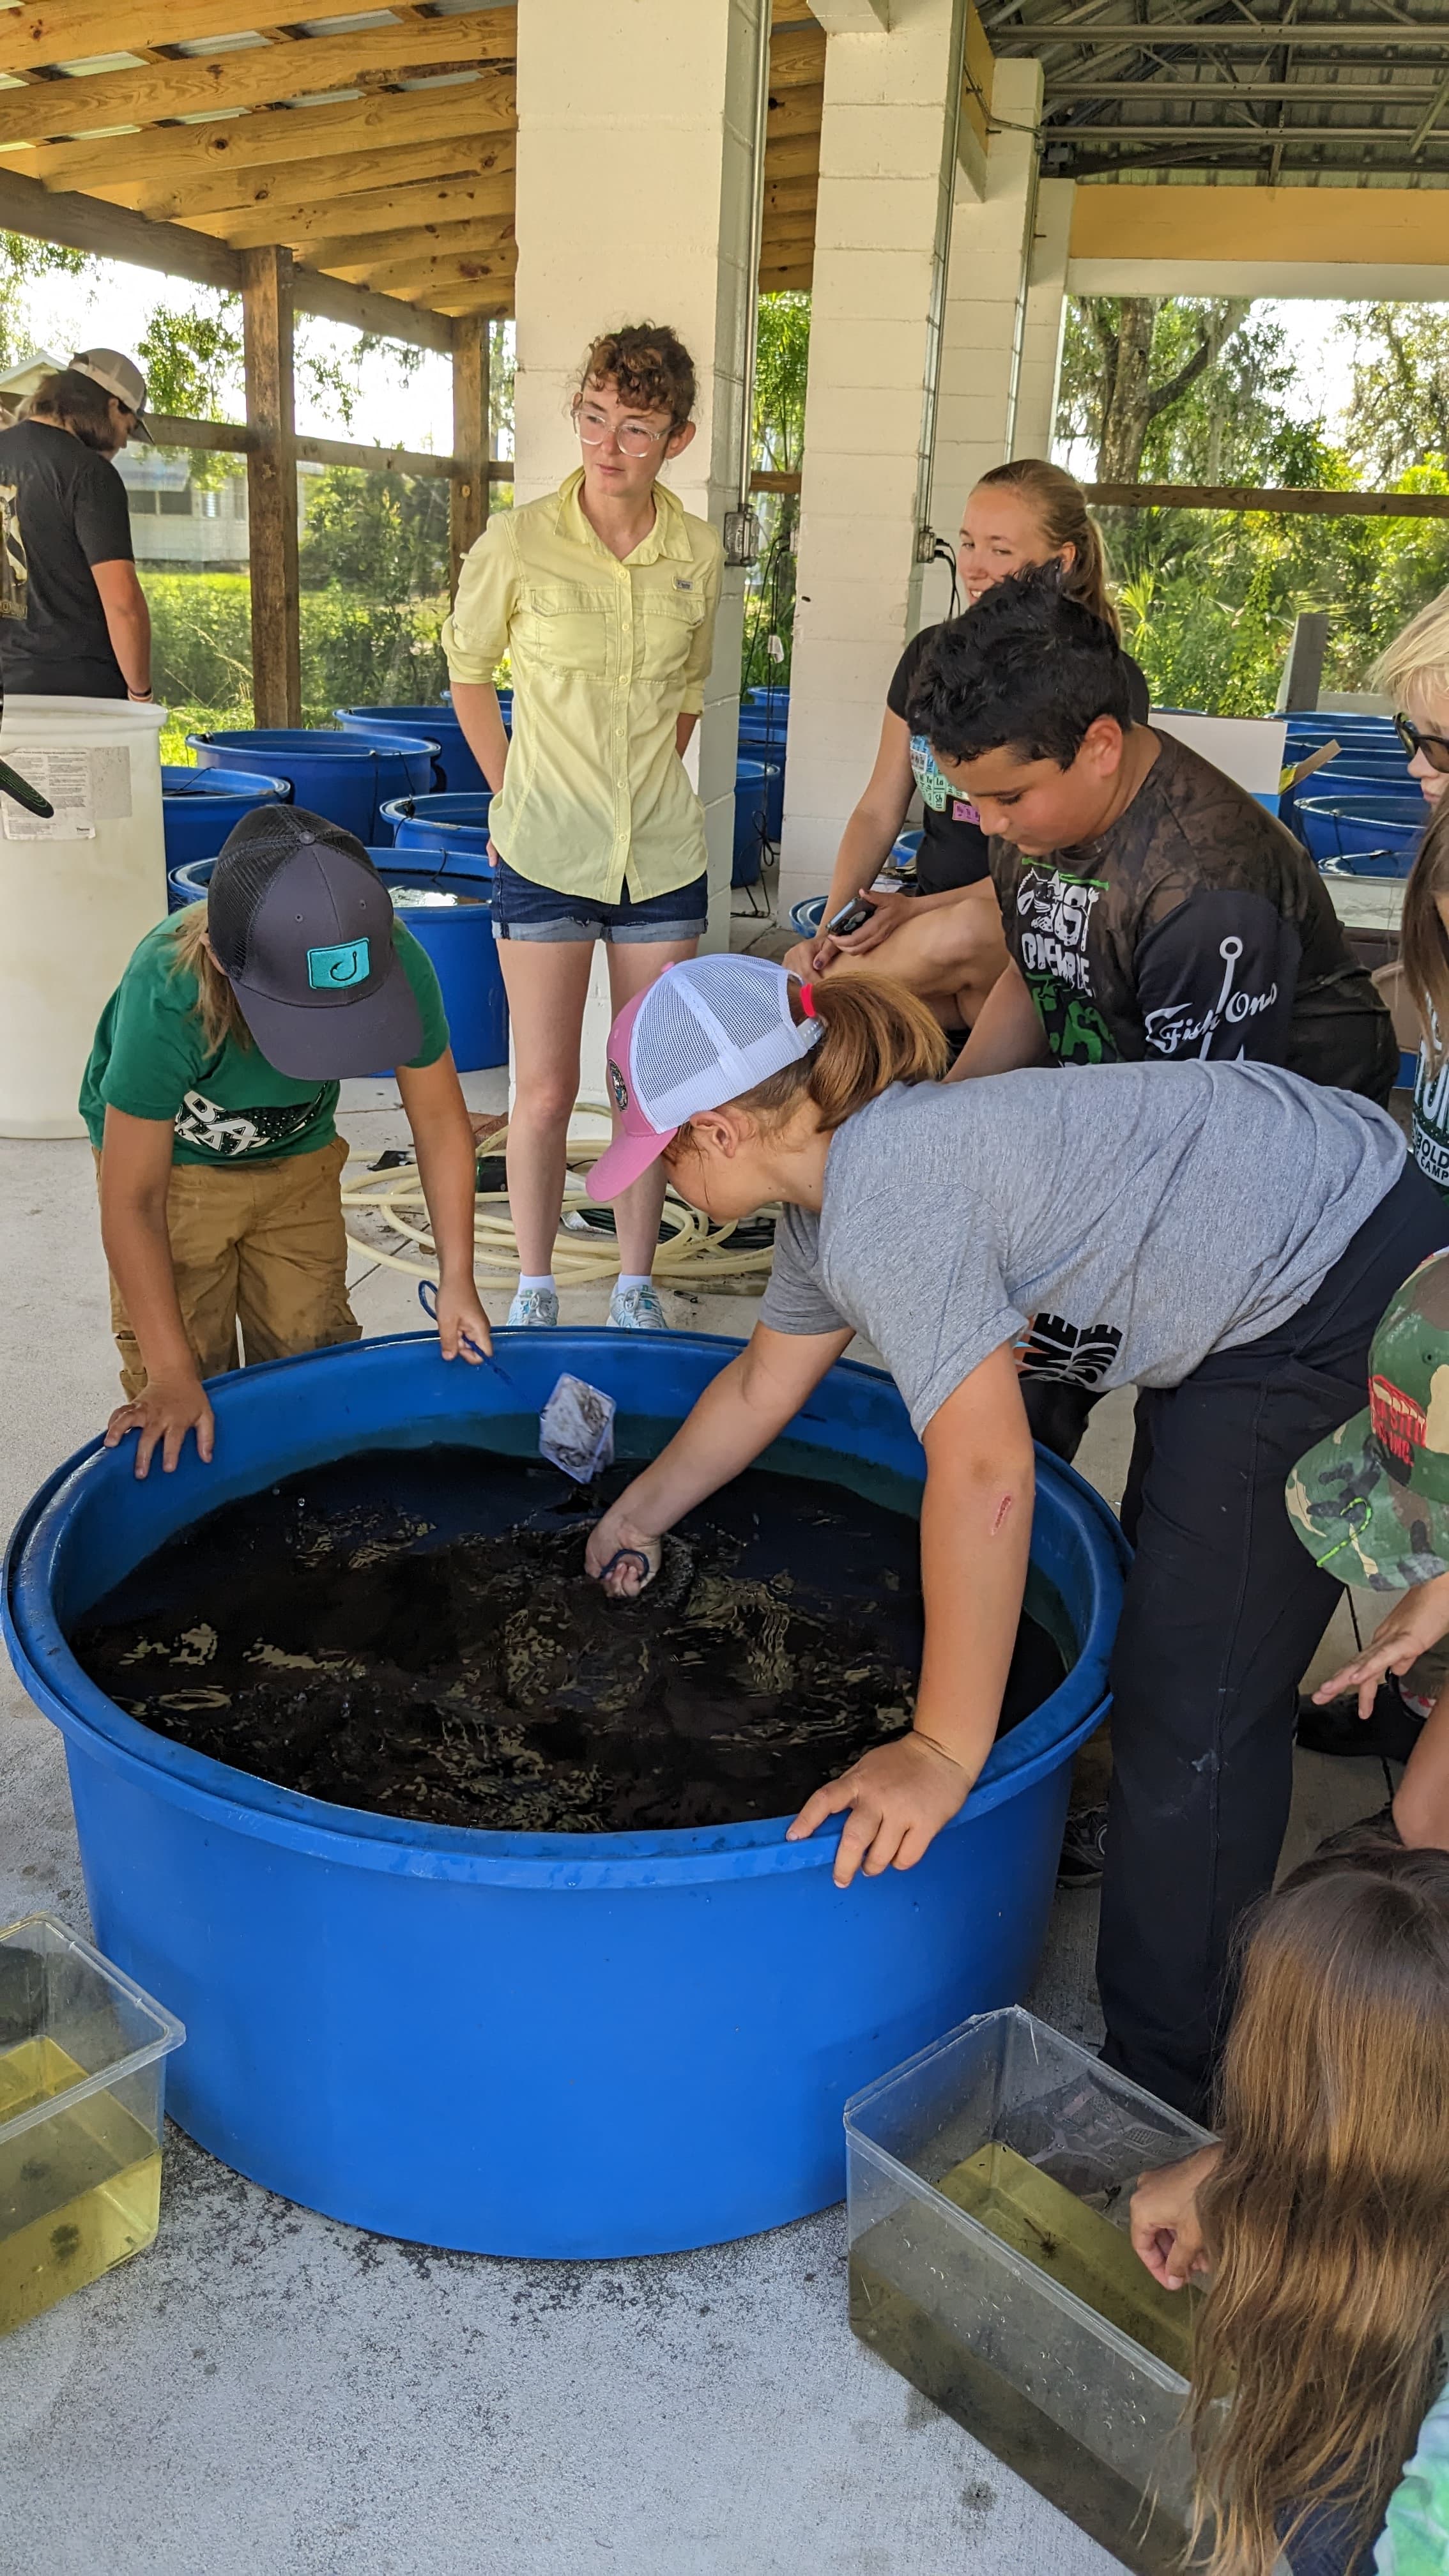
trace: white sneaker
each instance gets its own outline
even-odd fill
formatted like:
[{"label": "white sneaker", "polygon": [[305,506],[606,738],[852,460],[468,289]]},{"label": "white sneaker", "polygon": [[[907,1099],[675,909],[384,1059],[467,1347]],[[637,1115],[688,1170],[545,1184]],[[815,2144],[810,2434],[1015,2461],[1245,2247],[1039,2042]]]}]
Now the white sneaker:
[{"label": "white sneaker", "polygon": [[507,1327],[557,1327],[559,1320],[559,1300],[556,1290],[529,1288],[515,1292],[507,1317]]},{"label": "white sneaker", "polygon": [[615,1286],[607,1319],[609,1327],[628,1330],[669,1330],[657,1291],[651,1283],[641,1287],[625,1289]]}]

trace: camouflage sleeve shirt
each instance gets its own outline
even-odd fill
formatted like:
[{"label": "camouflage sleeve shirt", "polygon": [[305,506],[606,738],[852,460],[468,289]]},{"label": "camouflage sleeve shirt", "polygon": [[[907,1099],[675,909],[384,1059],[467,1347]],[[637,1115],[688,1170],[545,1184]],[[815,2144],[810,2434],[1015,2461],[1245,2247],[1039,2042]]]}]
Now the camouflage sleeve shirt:
[{"label": "camouflage sleeve shirt", "polygon": [[1283,1065],[1312,1079],[1386,1099],[1397,1062],[1391,1024],[1366,972],[1355,964],[1321,875],[1290,833],[1243,789],[1173,737],[1158,735],[1158,757],[1118,822],[1099,840],[1036,858],[994,839],[989,853],[1008,946],[1031,991],[1054,1057],[1062,1063],[1247,1058]]}]

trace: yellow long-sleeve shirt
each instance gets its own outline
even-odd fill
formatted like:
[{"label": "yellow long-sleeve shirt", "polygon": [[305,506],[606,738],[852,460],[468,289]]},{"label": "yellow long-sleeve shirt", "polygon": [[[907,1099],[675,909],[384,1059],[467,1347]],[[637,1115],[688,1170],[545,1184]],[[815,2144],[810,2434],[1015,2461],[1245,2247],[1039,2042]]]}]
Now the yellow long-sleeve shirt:
[{"label": "yellow long-sleeve shirt", "polygon": [[490,836],[511,867],[538,884],[611,902],[663,895],[695,880],[707,865],[703,812],[675,749],[677,717],[702,711],[704,682],[711,663],[722,559],[719,534],[656,485],[656,520],[647,538],[622,562],[604,545],[579,507],[580,469],[554,495],[493,518],[465,560],[453,613],[442,638],[453,681],[487,684],[506,649],[513,673],[512,736],[503,785],[490,810]]}]

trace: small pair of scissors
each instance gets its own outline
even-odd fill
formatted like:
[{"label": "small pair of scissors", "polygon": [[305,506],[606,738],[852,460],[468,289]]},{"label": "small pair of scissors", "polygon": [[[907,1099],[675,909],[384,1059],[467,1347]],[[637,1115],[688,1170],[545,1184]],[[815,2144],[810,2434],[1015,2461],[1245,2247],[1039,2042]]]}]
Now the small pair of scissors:
[{"label": "small pair of scissors", "polygon": [[[435,1283],[425,1278],[418,1281],[418,1300],[425,1314],[434,1324],[437,1320],[437,1289]],[[513,1378],[494,1354],[481,1351],[478,1345],[465,1335],[464,1339],[469,1349],[478,1350],[479,1357],[492,1365],[509,1385],[514,1384]]]}]

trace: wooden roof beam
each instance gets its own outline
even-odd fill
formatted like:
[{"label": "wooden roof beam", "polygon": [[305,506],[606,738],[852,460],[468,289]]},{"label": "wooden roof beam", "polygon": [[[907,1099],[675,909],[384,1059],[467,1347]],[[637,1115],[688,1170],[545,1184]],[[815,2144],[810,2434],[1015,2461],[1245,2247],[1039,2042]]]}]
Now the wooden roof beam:
[{"label": "wooden roof beam", "polygon": [[823,85],[825,70],[825,35],[818,26],[792,28],[773,34],[770,48],[769,87],[772,94],[794,87],[814,87]]},{"label": "wooden roof beam", "polygon": [[167,182],[182,192],[190,179],[225,168],[239,170],[378,148],[400,149],[412,142],[516,130],[516,85],[512,74],[485,70],[472,82],[435,90],[392,93],[315,109],[270,109],[199,125],[163,128],[124,138],[42,147],[26,155],[22,170],[47,187],[84,190],[94,182],[105,184],[123,156],[128,179]]},{"label": "wooden roof beam", "polygon": [[485,223],[475,219],[407,228],[359,239],[351,234],[313,242],[309,254],[311,266],[365,282],[385,269],[437,257],[489,257],[513,239],[512,205],[499,217]]},{"label": "wooden roof beam", "polygon": [[[0,228],[239,293],[242,281],[242,256],[227,245],[174,226],[157,223],[90,197],[48,191],[18,173],[0,168]],[[407,305],[305,268],[295,270],[296,309],[445,353],[451,346],[445,327]]]},{"label": "wooden roof beam", "polygon": [[773,95],[768,109],[766,134],[767,148],[772,141],[814,134],[818,156],[818,139],[823,117],[823,84],[784,89],[776,99]]},{"label": "wooden roof beam", "polygon": [[[257,30],[266,23],[267,10],[255,0],[184,0],[184,27],[177,28],[175,0],[112,0],[112,5],[101,5],[101,0],[33,0],[31,4],[0,13],[0,71],[19,73],[121,52],[142,52],[184,40],[201,42]],[[313,21],[358,14],[357,0],[306,0],[305,16]]]},{"label": "wooden roof beam", "polygon": [[412,184],[434,177],[465,179],[514,168],[515,147],[512,133],[492,132],[479,135],[444,135],[431,143],[270,163],[239,169],[224,164],[210,176],[187,175],[183,183],[157,178],[132,179],[122,166],[91,182],[91,192],[156,218],[198,223],[210,230],[213,214],[230,211],[242,216],[283,207],[305,212],[320,206],[325,219],[336,200],[376,188]]},{"label": "wooden roof beam", "polygon": [[244,214],[234,211],[205,218],[200,228],[241,248],[276,240],[305,251],[315,266],[332,267],[339,263],[325,254],[343,239],[357,246],[355,256],[364,257],[371,237],[390,242],[404,237],[403,228],[493,223],[512,216],[515,199],[515,175],[511,167],[488,175],[327,200],[317,191],[317,201],[302,209],[280,210],[273,206]]},{"label": "wooden roof beam", "polygon": [[369,284],[387,294],[409,300],[432,295],[433,290],[473,285],[510,291],[516,268],[516,247],[511,237],[478,251],[459,250],[383,263],[370,273]]},{"label": "wooden roof beam", "polygon": [[765,159],[765,179],[767,188],[774,181],[806,176],[819,182],[820,133],[817,127],[813,132],[776,139],[768,144]]},{"label": "wooden roof beam", "polygon": [[401,74],[444,66],[459,68],[512,59],[516,49],[516,21],[489,11],[307,40],[295,45],[265,45],[208,57],[165,60],[144,69],[44,82],[0,94],[0,149],[127,124],[143,127],[192,114],[274,104],[303,94],[356,86],[366,73]]}]

